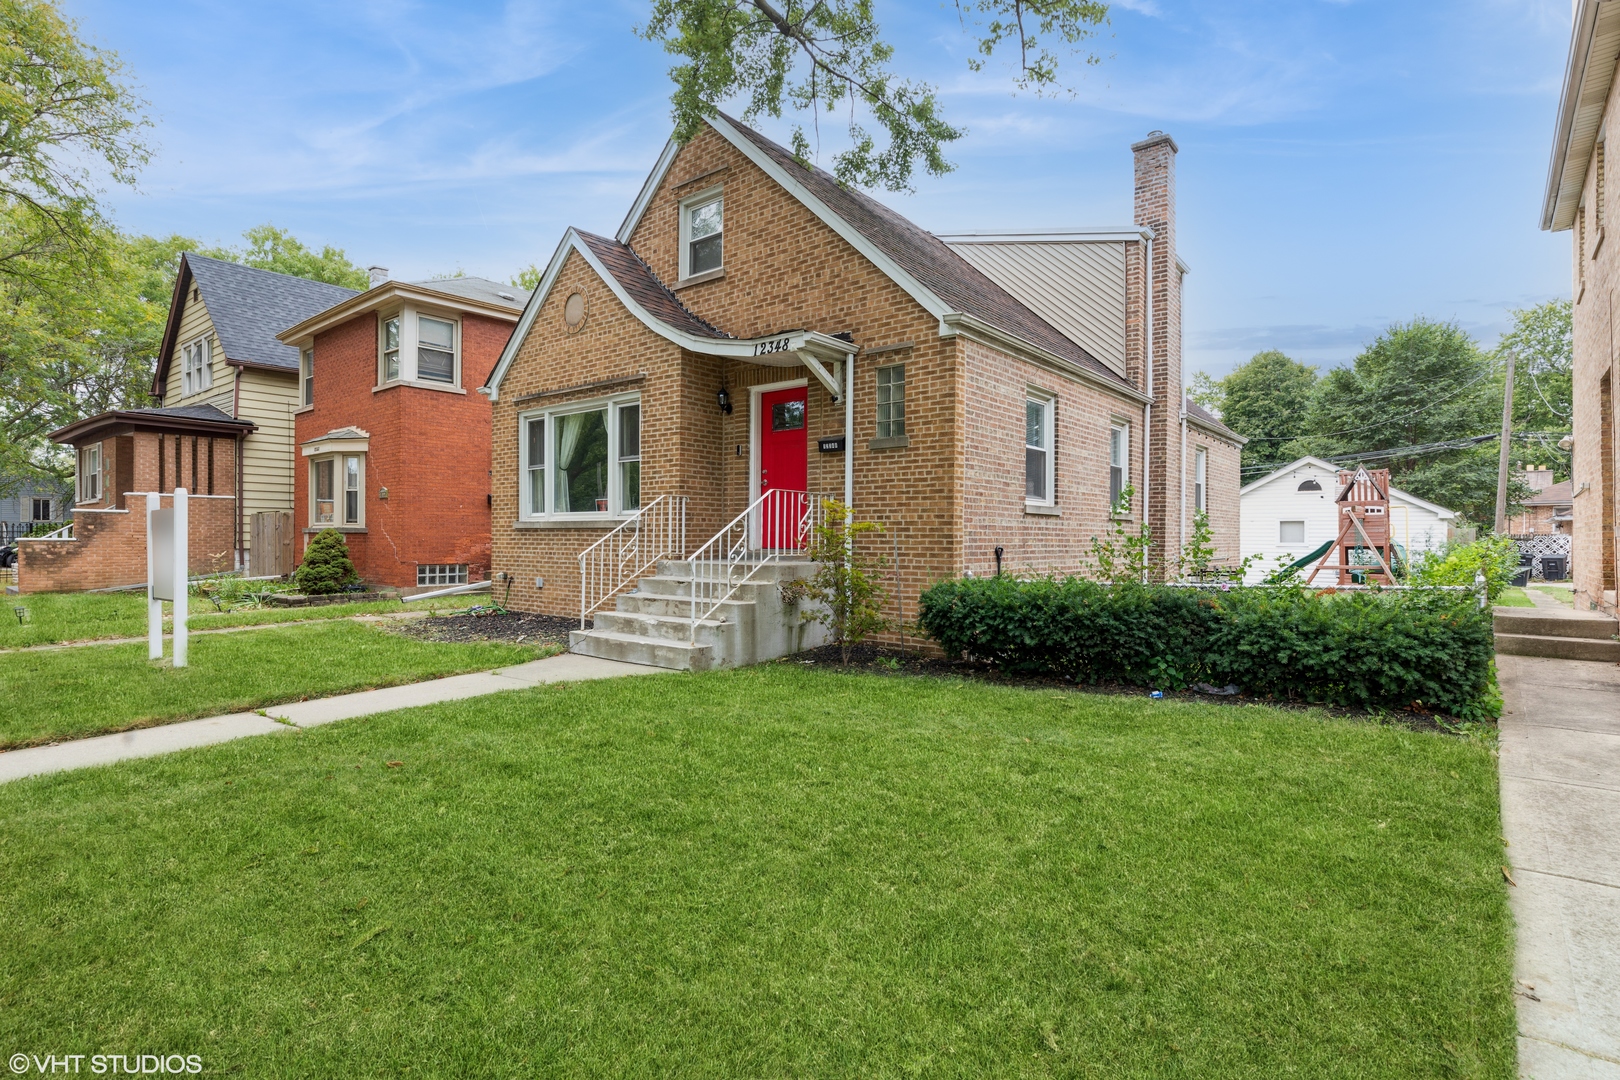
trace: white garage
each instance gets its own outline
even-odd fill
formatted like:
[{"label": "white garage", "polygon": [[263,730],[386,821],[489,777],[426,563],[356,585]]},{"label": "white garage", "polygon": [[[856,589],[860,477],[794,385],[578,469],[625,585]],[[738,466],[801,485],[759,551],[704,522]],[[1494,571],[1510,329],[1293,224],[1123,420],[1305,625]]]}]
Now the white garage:
[{"label": "white garage", "polygon": [[[1246,583],[1256,583],[1279,567],[1304,556],[1337,536],[1339,523],[1334,504],[1338,493],[1338,473],[1341,467],[1316,457],[1304,457],[1243,487],[1240,492],[1240,544],[1243,557],[1262,556],[1247,569]],[[1391,528],[1395,539],[1413,558],[1442,545],[1448,538],[1457,513],[1392,487],[1390,491]]]}]

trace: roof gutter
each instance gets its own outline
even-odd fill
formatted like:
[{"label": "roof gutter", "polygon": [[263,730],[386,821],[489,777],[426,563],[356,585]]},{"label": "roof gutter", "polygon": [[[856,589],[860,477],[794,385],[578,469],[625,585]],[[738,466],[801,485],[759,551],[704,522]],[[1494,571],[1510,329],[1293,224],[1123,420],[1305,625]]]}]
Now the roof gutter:
[{"label": "roof gutter", "polygon": [[[1565,189],[1565,175],[1569,168],[1575,126],[1583,101],[1590,96],[1583,93],[1591,65],[1599,13],[1606,3],[1612,8],[1615,0],[1577,0],[1571,43],[1557,116],[1540,225],[1541,230],[1558,231],[1569,227],[1570,222],[1558,223],[1561,197]],[[1578,166],[1582,187],[1586,165],[1584,157]],[[1612,70],[1598,73],[1606,82],[1612,74]],[[1604,92],[1598,103],[1600,110],[1608,88],[1605,81]]]}]

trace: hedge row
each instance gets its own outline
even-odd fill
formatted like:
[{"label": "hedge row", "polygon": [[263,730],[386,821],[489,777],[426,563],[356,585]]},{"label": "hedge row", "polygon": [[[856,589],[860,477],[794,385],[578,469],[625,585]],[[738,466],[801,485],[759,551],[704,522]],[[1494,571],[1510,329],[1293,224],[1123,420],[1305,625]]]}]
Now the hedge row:
[{"label": "hedge row", "polygon": [[1236,588],[1219,592],[1148,585],[1104,585],[1078,578],[1024,580],[1000,577],[946,581],[932,587],[921,598],[920,624],[949,654],[989,661],[1006,672],[1068,676],[1080,682],[1120,683],[1177,690],[1201,681],[1277,698],[1363,707],[1425,707],[1469,719],[1491,714],[1493,639],[1491,613],[1465,594],[1427,590],[1322,594],[1287,588]]}]

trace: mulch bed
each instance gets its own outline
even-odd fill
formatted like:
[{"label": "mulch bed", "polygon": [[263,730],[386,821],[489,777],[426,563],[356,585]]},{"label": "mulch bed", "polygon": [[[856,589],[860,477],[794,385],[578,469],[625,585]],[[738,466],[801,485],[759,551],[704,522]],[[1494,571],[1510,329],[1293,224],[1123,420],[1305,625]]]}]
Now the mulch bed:
[{"label": "mulch bed", "polygon": [[[886,676],[964,678],[1007,686],[1069,690],[1087,693],[1137,697],[1149,697],[1149,690],[1135,685],[1103,683],[1084,684],[1065,677],[1005,674],[986,663],[971,663],[885,645],[862,644],[852,648],[849,671]],[[1163,700],[1228,705],[1259,705],[1304,711],[1318,711],[1335,717],[1380,720],[1423,730],[1446,730],[1437,714],[1407,710],[1388,710],[1374,713],[1358,709],[1242,694],[1210,694],[1193,691],[1168,691],[1163,692]],[[773,662],[845,670],[840,647],[827,645],[780,658]]]},{"label": "mulch bed", "polygon": [[578,618],[512,612],[505,614],[433,616],[404,623],[395,628],[398,632],[432,641],[455,642],[495,641],[543,645],[567,645],[569,632],[580,628]]}]

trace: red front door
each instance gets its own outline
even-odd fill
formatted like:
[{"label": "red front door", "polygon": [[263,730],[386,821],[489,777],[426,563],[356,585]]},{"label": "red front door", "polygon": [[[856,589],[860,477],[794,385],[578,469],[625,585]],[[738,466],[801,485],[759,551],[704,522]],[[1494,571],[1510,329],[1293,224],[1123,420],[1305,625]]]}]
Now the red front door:
[{"label": "red front door", "polygon": [[[803,493],[807,487],[807,387],[798,387],[761,394],[760,439],[760,495],[773,491]],[[770,549],[792,548],[798,545],[798,524],[803,515],[804,498],[783,495],[766,501],[760,525],[761,546]]]}]

